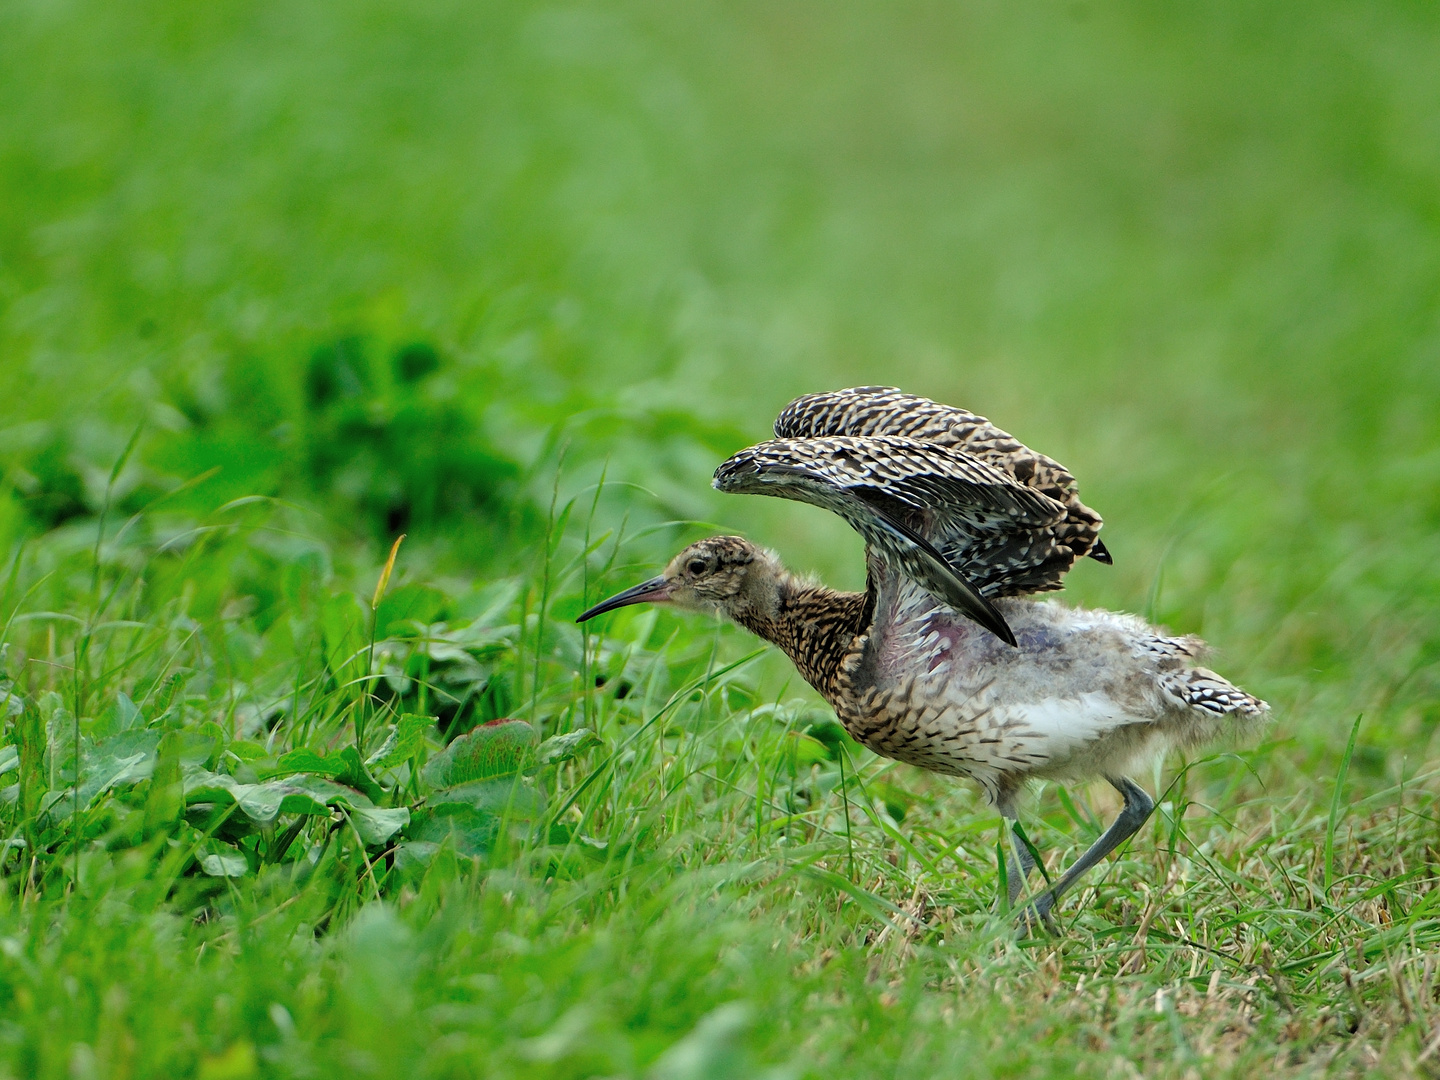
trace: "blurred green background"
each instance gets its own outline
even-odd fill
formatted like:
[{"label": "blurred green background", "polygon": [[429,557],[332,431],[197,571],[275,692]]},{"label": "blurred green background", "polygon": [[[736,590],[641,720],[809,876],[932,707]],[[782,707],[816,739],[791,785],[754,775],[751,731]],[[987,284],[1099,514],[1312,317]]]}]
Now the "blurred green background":
[{"label": "blurred green background", "polygon": [[[584,1076],[1167,1075],[1402,1075],[1435,1047],[1434,776],[1440,743],[1440,7],[1409,2],[708,2],[540,3],[0,0],[0,795],[0,1076],[39,1076]],[[1075,471],[1116,563],[1076,567],[1067,600],[1135,611],[1216,645],[1215,668],[1273,703],[1277,723],[1261,746],[1158,777],[1154,824],[1068,906],[1065,937],[1015,946],[990,842],[997,821],[971,787],[859,756],[854,773],[780,654],[710,681],[757,645],[741,631],[637,607],[579,631],[570,618],[707,532],[742,531],[837,586],[862,583],[859,539],[817,508],[714,494],[709,475],[799,393],[884,382],[977,411]],[[533,720],[538,738],[593,725],[594,744],[527,777],[546,828],[448,839],[420,763],[462,730],[504,714]],[[210,788],[180,783],[181,743],[237,784],[282,774],[274,756],[354,753],[353,783],[388,745],[392,719],[421,741],[365,789],[411,819],[399,850],[308,807],[283,828],[210,816]],[[1107,811],[1044,792],[1026,822],[1055,870]],[[396,533],[408,533],[385,603],[369,607],[380,567]]]},{"label": "blurred green background", "polygon": [[[884,382],[978,411],[1071,467],[1106,523],[1117,566],[1077,569],[1071,598],[1141,611],[1219,646],[1218,668],[1271,699],[1300,762],[1332,753],[1361,709],[1376,718],[1356,766],[1373,774],[1434,758],[1440,694],[1440,14],[1421,4],[784,3],[600,4],[26,2],[0,4],[0,535],[11,547],[50,529],[93,537],[111,469],[137,428],[141,437],[113,489],[125,513],[201,476],[166,504],[181,520],[246,494],[272,495],[318,509],[305,526],[377,561],[393,533],[409,530],[408,572],[479,577],[530,569],[557,475],[562,497],[605,477],[644,486],[607,488],[605,521],[703,519],[750,534],[839,585],[860,582],[859,542],[819,510],[713,496],[707,477],[723,454],[765,435],[771,417],[796,393]],[[694,529],[658,530],[633,561],[661,560]]]}]

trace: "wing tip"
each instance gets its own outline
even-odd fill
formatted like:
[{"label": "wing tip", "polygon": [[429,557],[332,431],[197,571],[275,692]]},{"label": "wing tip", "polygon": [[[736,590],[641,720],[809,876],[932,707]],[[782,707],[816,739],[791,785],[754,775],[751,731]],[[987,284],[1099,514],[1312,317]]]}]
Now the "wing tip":
[{"label": "wing tip", "polygon": [[991,600],[976,591],[973,595],[974,603],[956,609],[993,634],[1000,640],[1011,647],[1018,648],[1018,642],[1013,631],[1004,616]]},{"label": "wing tip", "polygon": [[1087,556],[1105,565],[1113,565],[1113,557],[1101,539],[1097,538],[1092,545],[1087,553]]},{"label": "wing tip", "polygon": [[1018,648],[1018,642],[1013,631],[1002,614],[989,599],[975,591],[971,596],[964,599],[969,602],[956,602],[961,599],[957,597],[946,598],[946,602],[959,613],[989,632],[1010,647]]},{"label": "wing tip", "polygon": [[743,492],[742,482],[746,478],[754,478],[758,473],[754,458],[755,447],[750,447],[736,453],[721,463],[716,469],[711,482],[713,488],[719,491],[728,493]]},{"label": "wing tip", "polygon": [[991,630],[1001,641],[1010,646],[1018,649],[1018,642],[1013,632],[1004,619],[1001,616],[998,620],[998,626],[988,626],[986,628]]}]

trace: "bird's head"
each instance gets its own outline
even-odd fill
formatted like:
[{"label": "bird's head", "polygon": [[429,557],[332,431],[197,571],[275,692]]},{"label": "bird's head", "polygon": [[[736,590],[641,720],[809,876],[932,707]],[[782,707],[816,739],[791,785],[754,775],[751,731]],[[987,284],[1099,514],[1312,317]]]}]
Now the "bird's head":
[{"label": "bird's head", "polygon": [[623,591],[585,611],[576,621],[582,622],[615,609],[637,603],[669,603],[683,610],[722,614],[734,619],[742,614],[754,612],[771,615],[778,609],[780,588],[786,574],[774,555],[742,538],[733,536],[718,536],[699,541],[687,547],[672,559],[662,574]]}]

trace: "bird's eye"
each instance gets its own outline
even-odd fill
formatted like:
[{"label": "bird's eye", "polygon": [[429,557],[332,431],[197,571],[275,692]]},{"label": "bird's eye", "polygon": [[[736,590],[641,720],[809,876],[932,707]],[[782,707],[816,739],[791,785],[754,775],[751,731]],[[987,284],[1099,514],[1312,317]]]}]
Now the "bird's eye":
[{"label": "bird's eye", "polygon": [[704,560],[699,558],[691,559],[687,566],[687,571],[693,576],[697,576],[703,573],[706,569],[706,564]]}]

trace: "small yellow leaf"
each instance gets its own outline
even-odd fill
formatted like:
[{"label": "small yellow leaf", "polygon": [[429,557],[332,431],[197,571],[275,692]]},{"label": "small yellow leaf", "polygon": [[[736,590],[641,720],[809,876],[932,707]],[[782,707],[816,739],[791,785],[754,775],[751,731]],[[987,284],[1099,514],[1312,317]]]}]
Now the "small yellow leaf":
[{"label": "small yellow leaf", "polygon": [[393,543],[378,582],[372,602],[372,608],[377,608],[385,593],[392,573],[400,544],[405,538],[407,534],[400,534]]}]

